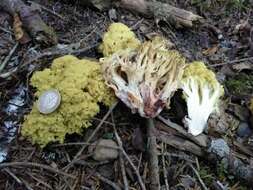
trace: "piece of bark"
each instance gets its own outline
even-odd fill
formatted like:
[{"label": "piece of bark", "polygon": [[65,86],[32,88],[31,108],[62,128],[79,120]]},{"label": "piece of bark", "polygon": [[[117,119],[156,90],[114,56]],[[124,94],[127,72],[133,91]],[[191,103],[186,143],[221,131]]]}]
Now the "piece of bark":
[{"label": "piece of bark", "polygon": [[22,23],[22,27],[31,35],[31,37],[40,43],[42,43],[46,45],[57,44],[57,37],[53,29],[47,25],[45,23],[41,18],[37,12],[31,9],[31,7],[27,5],[21,0],[1,0],[0,6],[0,10],[7,12],[13,16],[18,15]]},{"label": "piece of bark", "polygon": [[159,173],[158,156],[157,149],[156,134],[156,130],[154,124],[154,122],[152,118],[148,118],[146,122],[147,128],[147,134],[148,138],[147,149],[149,161],[150,184],[150,188],[151,190],[155,190],[160,189]]},{"label": "piece of bark", "polygon": [[191,153],[192,154],[198,156],[203,156],[205,152],[201,147],[192,142],[188,140],[183,137],[182,138],[174,135],[168,134],[165,132],[159,131],[159,135],[157,136],[158,140],[159,140],[166,144],[175,148],[176,149]]}]

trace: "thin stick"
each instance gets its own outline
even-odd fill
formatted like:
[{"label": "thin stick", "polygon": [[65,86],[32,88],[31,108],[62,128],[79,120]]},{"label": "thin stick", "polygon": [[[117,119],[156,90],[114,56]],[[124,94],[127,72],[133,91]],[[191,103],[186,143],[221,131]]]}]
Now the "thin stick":
[{"label": "thin stick", "polygon": [[146,188],[144,184],[142,179],[138,170],[131,160],[123,148],[122,151],[122,152],[125,157],[134,171],[136,175],[142,190],[146,190]]},{"label": "thin stick", "polygon": [[121,188],[113,182],[110,180],[104,177],[98,173],[96,173],[95,176],[99,178],[99,179],[105,183],[106,183],[111,186],[114,190],[121,190]]},{"label": "thin stick", "polygon": [[163,169],[163,173],[165,184],[165,186],[166,190],[169,190],[169,186],[167,174],[165,164],[164,149],[165,149],[164,145],[165,146],[163,142],[162,144],[162,161]]},{"label": "thin stick", "polygon": [[151,190],[155,190],[160,189],[159,173],[159,169],[157,151],[157,146],[156,139],[154,122],[152,118],[148,118],[146,124],[147,122],[147,127],[148,143],[147,147],[149,158],[149,170],[151,182],[150,184],[150,188]]},{"label": "thin stick", "polygon": [[[124,163],[123,154],[122,156],[122,151],[120,151],[119,158],[121,170],[124,184],[124,190],[129,190],[128,180],[127,180],[125,167]],[[121,144],[123,144],[120,137],[119,136],[116,129],[113,115],[113,111],[111,114],[112,120],[114,131],[115,136],[118,144],[121,149],[123,149],[123,145]]]},{"label": "thin stick", "polygon": [[74,164],[77,159],[78,161],[78,158],[82,153],[88,145],[86,144],[89,143],[92,139],[102,126],[104,122],[109,116],[116,106],[117,106],[118,102],[118,101],[116,102],[112,105],[108,111],[102,119],[96,128],[93,132],[89,137],[85,143],[77,153],[74,157],[72,161],[66,166],[63,168],[65,169],[69,168],[72,164],[73,166],[73,162]]},{"label": "thin stick", "polygon": [[216,67],[225,65],[230,64],[234,64],[247,61],[253,60],[253,57],[247,57],[249,58],[244,58],[236,60],[229,61],[222,63],[210,65],[210,67]]},{"label": "thin stick", "polygon": [[36,177],[29,173],[28,174],[28,175],[39,183],[36,184],[41,184],[48,188],[48,189],[53,190],[53,188],[48,184],[40,179],[36,178]]},{"label": "thin stick", "polygon": [[29,167],[41,168],[51,172],[65,176],[70,178],[75,179],[76,177],[70,174],[66,173],[62,171],[46,165],[32,162],[10,162],[8,163],[1,163],[0,165],[0,169],[8,167],[14,167],[18,166]]},{"label": "thin stick", "polygon": [[14,36],[14,33],[11,31],[7,29],[5,29],[5,28],[0,26],[0,31],[1,29],[4,33],[5,32]]},{"label": "thin stick", "polygon": [[81,146],[85,145],[92,146],[96,147],[95,146],[107,148],[121,150],[121,149],[122,148],[113,146],[105,145],[101,145],[89,143],[81,142],[72,142],[68,143],[65,143],[61,144],[51,145],[50,147],[54,148],[57,147],[74,146]]},{"label": "thin stick", "polygon": [[177,154],[175,153],[171,153],[165,152],[162,154],[160,155],[172,157],[176,157],[180,159],[184,160],[190,163],[197,163],[193,160],[192,160],[190,156]]},{"label": "thin stick", "polygon": [[204,190],[208,190],[208,189],[203,181],[200,176],[198,172],[193,166],[194,165],[189,164],[188,165],[193,171],[197,177]]},{"label": "thin stick", "polygon": [[[104,122],[109,116],[117,105],[119,103],[117,102],[113,104],[103,118],[100,122],[99,124],[93,132],[89,137],[86,142],[87,143],[89,143],[92,139],[102,126]],[[87,146],[88,145],[83,145],[83,146],[79,151],[74,157],[74,159],[78,158],[82,153]]]},{"label": "thin stick", "polygon": [[12,56],[13,54],[16,50],[19,44],[18,42],[17,42],[6,57],[3,62],[0,66],[0,74],[5,67],[8,62]]},{"label": "thin stick", "polygon": [[6,169],[2,169],[7,173],[19,184],[23,184],[21,180],[7,168],[4,168]]},{"label": "thin stick", "polygon": [[39,6],[45,11],[53,15],[54,15],[64,21],[66,21],[66,19],[62,16],[59,14],[55,12],[40,4],[33,1],[28,1],[28,3],[34,4]]}]

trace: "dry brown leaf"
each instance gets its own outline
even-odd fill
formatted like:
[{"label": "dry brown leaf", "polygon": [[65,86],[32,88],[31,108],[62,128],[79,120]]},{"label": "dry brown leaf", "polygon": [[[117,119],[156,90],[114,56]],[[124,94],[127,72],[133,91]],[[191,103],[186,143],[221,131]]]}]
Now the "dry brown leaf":
[{"label": "dry brown leaf", "polygon": [[203,53],[203,54],[208,56],[212,55],[216,53],[218,49],[218,45],[216,45],[214,46],[209,48],[201,52]]},{"label": "dry brown leaf", "polygon": [[14,17],[13,27],[14,33],[16,40],[20,42],[22,44],[24,44],[30,41],[31,40],[26,32],[23,30],[22,25],[23,25],[20,19],[18,14],[16,13],[15,12],[13,19]]}]

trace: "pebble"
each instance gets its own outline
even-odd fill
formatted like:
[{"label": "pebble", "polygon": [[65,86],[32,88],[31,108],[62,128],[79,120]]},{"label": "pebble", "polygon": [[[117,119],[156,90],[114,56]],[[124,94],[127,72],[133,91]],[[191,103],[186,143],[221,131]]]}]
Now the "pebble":
[{"label": "pebble", "polygon": [[[102,161],[113,160],[117,158],[119,154],[119,152],[117,148],[118,146],[116,142],[112,140],[108,139],[102,139],[100,140],[99,140],[95,148],[93,156],[92,156],[94,160],[98,161]],[[116,148],[111,148],[111,147],[115,147]],[[109,147],[106,147],[107,146]]]},{"label": "pebble", "polygon": [[208,150],[208,152],[212,152],[213,153],[221,158],[226,157],[224,156],[229,155],[230,149],[226,141],[225,140],[220,138],[221,139],[215,139],[211,141],[211,144]]},{"label": "pebble", "polygon": [[252,130],[249,126],[248,123],[244,122],[241,122],[238,127],[237,130],[237,135],[242,138],[246,138],[250,136],[252,134]]}]

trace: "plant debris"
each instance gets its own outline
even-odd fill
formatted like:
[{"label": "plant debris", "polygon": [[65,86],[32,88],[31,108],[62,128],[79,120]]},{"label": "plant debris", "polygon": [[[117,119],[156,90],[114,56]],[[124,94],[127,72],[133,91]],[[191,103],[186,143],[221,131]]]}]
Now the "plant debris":
[{"label": "plant debris", "polygon": [[[6,3],[13,0],[3,0],[0,5],[0,123],[0,189],[43,189],[47,190],[58,189],[156,189],[160,187],[164,189],[230,189],[251,190],[253,183],[253,169],[252,165],[253,145],[253,97],[251,79],[253,75],[252,64],[252,24],[252,1],[227,1],[207,0],[175,1],[159,0],[155,1],[143,0],[121,0],[117,1],[85,0],[75,1],[37,0],[33,1],[17,0],[14,9],[5,9]],[[36,109],[37,97],[49,87],[53,89],[65,81],[63,77],[79,78],[84,85],[86,67],[65,73],[59,68],[58,82],[53,85],[49,82],[50,77],[54,78],[57,73],[51,72],[54,60],[62,56],[75,55],[78,63],[85,58],[92,66],[99,65],[98,60],[105,55],[100,45],[105,42],[105,33],[109,31],[108,27],[114,22],[119,30],[128,28],[122,32],[134,42],[131,50],[114,46],[109,48],[110,52],[105,59],[109,59],[119,49],[136,53],[144,43],[150,43],[155,36],[161,36],[167,47],[163,45],[161,49],[180,54],[187,63],[197,60],[203,61],[208,69],[215,73],[218,81],[224,88],[224,95],[220,105],[220,115],[211,114],[207,122],[206,130],[200,135],[194,136],[187,132],[182,121],[187,114],[187,105],[182,90],[178,90],[170,100],[170,109],[165,108],[155,117],[149,120],[131,112],[120,100],[109,108],[100,101],[92,101],[97,108],[89,118],[89,128],[81,127],[78,133],[64,133],[64,141],[50,143],[42,148],[23,136],[24,122]],[[114,159],[94,160],[93,156],[96,144],[101,139],[113,142]],[[81,111],[64,117],[64,121],[83,122],[88,119],[75,120],[82,110],[87,115],[90,107],[85,110],[81,109],[82,105],[90,99],[96,99],[96,94],[85,98],[75,104]],[[43,72],[51,73],[38,83],[46,88],[40,89],[33,82],[34,76]],[[77,99],[73,97],[74,89],[69,87],[79,85],[76,81],[67,81],[70,103]],[[60,91],[63,98],[60,105],[52,114],[56,114],[64,105],[64,94]],[[95,71],[93,80],[102,79],[101,73]],[[62,122],[63,129],[74,126],[69,123]],[[103,91],[104,88],[99,85],[95,94]],[[36,130],[37,121],[29,129]],[[67,68],[73,64],[68,61],[64,64]],[[116,38],[109,43],[121,42]],[[122,80],[127,78],[120,72]],[[84,95],[87,89],[80,89]],[[125,35],[118,35],[124,40]],[[44,140],[49,136],[43,135]]]}]

